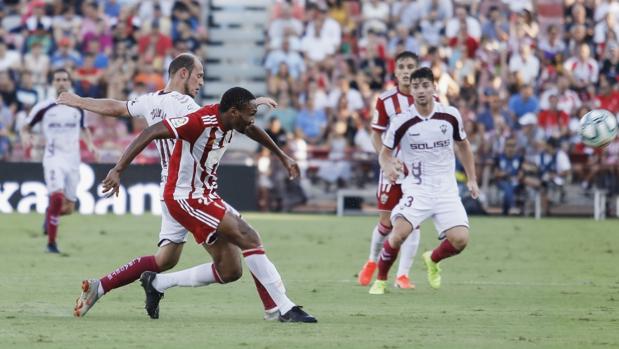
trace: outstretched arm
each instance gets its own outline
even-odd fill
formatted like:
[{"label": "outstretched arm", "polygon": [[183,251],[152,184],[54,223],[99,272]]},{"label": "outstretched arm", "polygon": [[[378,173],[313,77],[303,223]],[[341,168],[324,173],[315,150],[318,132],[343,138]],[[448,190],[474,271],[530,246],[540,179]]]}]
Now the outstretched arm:
[{"label": "outstretched arm", "polygon": [[116,165],[111,169],[106,177],[103,181],[103,193],[108,197],[114,195],[118,195],[120,183],[120,175],[128,166],[133,160],[151,141],[155,139],[174,138],[174,135],[170,133],[169,129],[161,121],[147,128],[138,135],[125,150]]},{"label": "outstretched arm", "polygon": [[103,115],[112,116],[114,117],[129,116],[126,101],[121,101],[113,99],[98,99],[81,97],[71,92],[63,92],[56,98],[56,103],[66,105],[91,111]]},{"label": "outstretched arm", "polygon": [[463,141],[459,141],[455,142],[458,149],[458,153],[460,161],[464,167],[467,178],[467,186],[471,194],[474,199],[478,198],[480,193],[476,177],[474,157],[469,141],[465,138]]},{"label": "outstretched arm", "polygon": [[278,156],[280,160],[287,169],[289,173],[289,178],[293,179],[299,176],[300,172],[298,165],[295,160],[290,157],[283,152],[274,142],[268,134],[261,128],[254,125],[252,125],[245,129],[245,133],[248,137],[269,149],[273,153]]}]

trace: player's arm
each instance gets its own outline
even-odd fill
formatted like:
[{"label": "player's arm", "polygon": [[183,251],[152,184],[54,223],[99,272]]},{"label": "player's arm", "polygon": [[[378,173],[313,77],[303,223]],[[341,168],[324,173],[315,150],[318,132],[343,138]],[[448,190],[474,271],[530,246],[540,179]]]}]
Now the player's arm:
[{"label": "player's arm", "polygon": [[255,125],[251,125],[245,129],[245,134],[250,138],[255,141],[264,146],[277,156],[285,167],[286,167],[289,173],[290,179],[293,179],[299,176],[300,172],[298,165],[294,159],[290,157],[286,154],[278,147],[267,133],[261,128]]},{"label": "player's arm", "polygon": [[379,154],[382,150],[383,146],[382,139],[382,131],[380,131],[373,129],[371,133],[371,138],[372,144],[377,154]]},{"label": "player's arm", "polygon": [[175,138],[175,136],[164,124],[164,122],[159,122],[150,126],[141,132],[131,143],[123,153],[120,159],[114,167],[109,171],[107,176],[103,181],[103,194],[107,195],[107,197],[114,195],[118,195],[120,183],[120,175],[129,165],[137,155],[141,153],[143,149],[155,139]]},{"label": "player's arm", "polygon": [[88,128],[82,128],[80,134],[81,138],[83,139],[88,149],[92,154],[96,154],[97,150],[94,144],[91,132]]},{"label": "player's arm", "polygon": [[475,167],[474,156],[469,142],[466,138],[461,141],[456,141],[455,144],[458,149],[459,158],[465,170],[467,178],[467,186],[472,196],[475,200],[479,195],[479,189],[477,184],[477,180],[475,171]]},{"label": "player's arm", "polygon": [[116,117],[129,116],[129,114],[126,101],[121,101],[113,99],[100,99],[81,97],[71,92],[62,92],[56,100],[56,103],[70,106],[91,111],[103,115]]},{"label": "player's arm", "polygon": [[385,175],[392,183],[395,183],[401,172],[403,167],[401,162],[393,156],[393,149],[389,148],[385,145],[381,145],[381,149],[379,153],[379,164]]}]

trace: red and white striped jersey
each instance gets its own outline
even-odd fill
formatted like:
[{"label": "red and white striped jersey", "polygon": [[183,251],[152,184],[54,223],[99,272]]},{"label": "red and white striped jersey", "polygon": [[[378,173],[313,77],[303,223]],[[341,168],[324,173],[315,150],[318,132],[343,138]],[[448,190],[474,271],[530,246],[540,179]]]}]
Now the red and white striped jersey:
[{"label": "red and white striped jersey", "polygon": [[182,142],[176,142],[169,164],[168,175],[164,191],[164,199],[199,199],[214,200],[220,197],[216,194],[217,184],[216,171],[227,146],[230,142],[234,132],[233,130],[226,131],[222,129],[221,117],[219,111],[219,103],[205,106],[190,114],[183,117],[172,118],[163,120],[164,125]]},{"label": "red and white striped jersey", "polygon": [[377,100],[372,121],[372,128],[377,131],[382,133],[387,129],[391,120],[394,116],[407,110],[414,102],[413,96],[401,92],[397,86],[382,93]]},{"label": "red and white striped jersey", "polygon": [[[159,91],[155,91],[138,97],[127,102],[127,108],[131,117],[141,117],[145,118],[149,126],[168,118],[184,116],[199,109],[199,105],[190,96],[174,91],[169,92]],[[161,166],[162,170],[161,175],[160,193],[163,195],[163,190],[168,173],[168,167],[171,155],[175,145],[175,139],[162,139],[155,141],[160,155]]]}]

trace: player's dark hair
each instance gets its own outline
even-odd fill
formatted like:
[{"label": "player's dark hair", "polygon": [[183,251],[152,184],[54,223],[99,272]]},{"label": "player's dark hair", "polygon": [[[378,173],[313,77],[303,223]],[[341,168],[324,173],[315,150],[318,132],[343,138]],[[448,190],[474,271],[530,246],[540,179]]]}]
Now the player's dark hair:
[{"label": "player's dark hair", "polygon": [[432,82],[434,82],[434,75],[432,71],[429,67],[423,67],[417,69],[411,73],[410,79],[411,83],[414,80],[426,79]]},{"label": "player's dark hair", "polygon": [[169,76],[173,75],[181,69],[186,68],[190,74],[195,66],[195,55],[184,53],[179,55],[173,59],[169,66],[168,71]]},{"label": "player's dark hair", "polygon": [[419,57],[414,53],[410,51],[404,51],[400,53],[395,57],[395,62],[396,62],[402,59],[409,58],[413,59],[417,64],[419,60]]},{"label": "player's dark hair", "polygon": [[219,109],[220,113],[223,113],[234,107],[240,110],[248,103],[256,98],[251,92],[244,88],[240,87],[234,87],[227,90],[223,95],[220,102]]},{"label": "player's dark hair", "polygon": [[52,75],[52,79],[56,74],[61,73],[66,73],[70,81],[72,81],[71,75],[67,69],[63,68],[58,68],[54,70],[53,69]]}]

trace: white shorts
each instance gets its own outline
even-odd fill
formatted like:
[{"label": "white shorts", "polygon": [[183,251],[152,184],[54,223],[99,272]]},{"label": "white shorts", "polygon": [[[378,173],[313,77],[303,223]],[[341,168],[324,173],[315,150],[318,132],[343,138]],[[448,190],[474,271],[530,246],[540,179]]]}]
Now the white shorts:
[{"label": "white shorts", "polygon": [[77,188],[80,178],[79,164],[77,167],[73,166],[65,166],[58,164],[51,164],[47,163],[43,165],[44,172],[44,176],[47,188],[49,194],[56,192],[62,192],[65,198],[70,201],[75,202],[77,199]]},{"label": "white shorts", "polygon": [[462,226],[469,227],[468,216],[459,196],[455,195],[433,197],[425,196],[412,196],[404,194],[396,207],[392,211],[391,218],[392,224],[397,217],[403,217],[415,227],[420,226],[427,218],[432,218],[440,240],[445,237],[445,232],[451,228],[458,226]]},{"label": "white shorts", "polygon": [[[164,201],[161,201],[161,227],[158,244],[159,247],[164,246],[171,242],[172,243],[180,244],[186,242],[187,238],[188,232],[170,213],[167,206]],[[230,213],[240,216],[240,213],[230,205],[224,201],[227,209]]]}]

